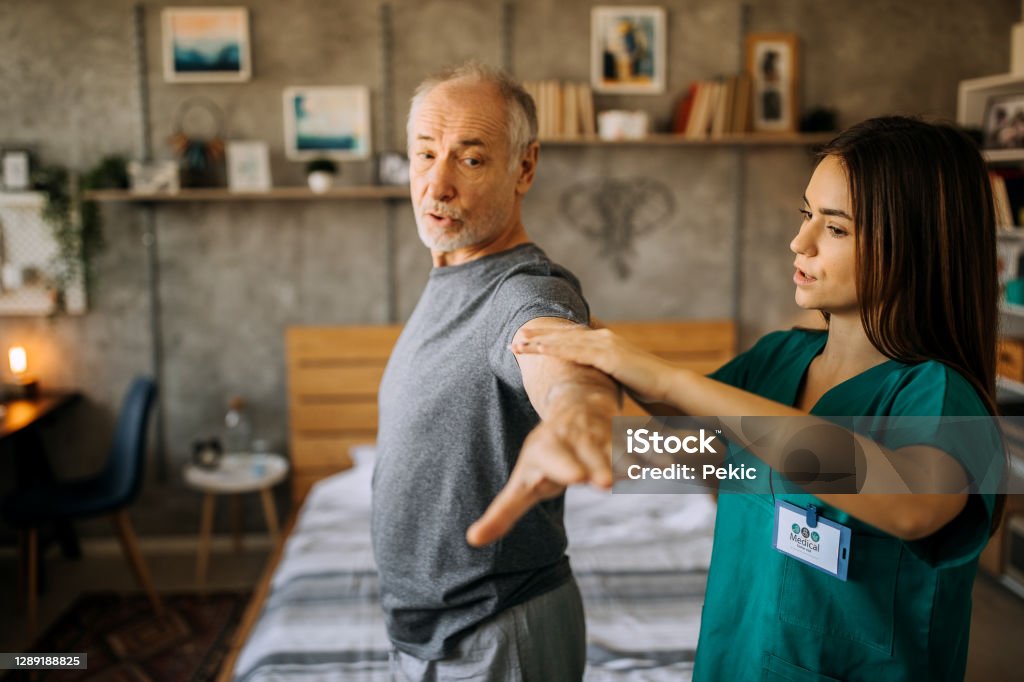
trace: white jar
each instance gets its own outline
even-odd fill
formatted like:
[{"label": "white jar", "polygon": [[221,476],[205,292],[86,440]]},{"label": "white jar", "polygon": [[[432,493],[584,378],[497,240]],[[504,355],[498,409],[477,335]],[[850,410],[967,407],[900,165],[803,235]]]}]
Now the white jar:
[{"label": "white jar", "polygon": [[308,174],[307,178],[310,189],[315,193],[325,193],[332,187],[334,179],[334,174],[324,171],[315,171]]}]

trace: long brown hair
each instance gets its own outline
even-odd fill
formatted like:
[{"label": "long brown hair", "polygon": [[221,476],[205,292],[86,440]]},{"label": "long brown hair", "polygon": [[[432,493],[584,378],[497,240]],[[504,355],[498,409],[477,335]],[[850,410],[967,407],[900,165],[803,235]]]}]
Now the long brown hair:
[{"label": "long brown hair", "polygon": [[[847,172],[857,236],[856,260],[857,290],[861,320],[869,341],[885,356],[908,364],[936,359],[959,372],[973,385],[992,415],[996,416],[995,373],[998,320],[998,283],[994,208],[988,171],[975,143],[956,127],[903,117],[881,117],[864,121],[844,131],[819,151],[818,157],[836,156]],[[998,494],[992,526],[993,532],[1001,517],[1006,497]]]},{"label": "long brown hair", "polygon": [[820,150],[819,159],[833,155],[841,161],[847,173],[857,231],[856,272],[862,324],[871,343],[886,356],[908,364],[937,359],[962,374],[975,388],[995,416],[995,371],[998,316],[998,288],[994,214],[990,182],[985,164],[973,140],[954,127],[903,117],[881,117],[867,120],[846,130]]}]

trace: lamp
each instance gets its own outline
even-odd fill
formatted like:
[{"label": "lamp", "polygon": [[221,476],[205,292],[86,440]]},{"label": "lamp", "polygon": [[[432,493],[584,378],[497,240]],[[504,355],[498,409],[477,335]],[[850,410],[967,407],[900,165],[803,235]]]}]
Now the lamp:
[{"label": "lamp", "polygon": [[8,357],[10,369],[15,378],[19,394],[24,397],[35,397],[38,393],[38,382],[27,374],[28,365],[26,352],[24,348],[19,346],[9,348]]}]

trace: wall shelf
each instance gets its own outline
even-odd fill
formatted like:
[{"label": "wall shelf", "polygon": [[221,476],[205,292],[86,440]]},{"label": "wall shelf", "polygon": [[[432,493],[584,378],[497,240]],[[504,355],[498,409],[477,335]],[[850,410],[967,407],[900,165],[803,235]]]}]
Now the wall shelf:
[{"label": "wall shelf", "polygon": [[637,139],[607,140],[594,136],[544,138],[540,139],[541,146],[662,146],[734,147],[781,146],[811,146],[826,143],[835,137],[836,132],[824,133],[748,133],[737,135],[727,135],[716,138],[689,138],[680,134],[653,134]]},{"label": "wall shelf", "polygon": [[176,193],[143,193],[124,190],[97,190],[86,192],[85,199],[103,202],[146,203],[174,203],[191,202],[283,200],[363,200],[408,199],[410,189],[406,186],[347,186],[335,187],[324,193],[315,193],[306,187],[278,187],[262,192],[236,192],[223,188],[197,188],[183,189]]},{"label": "wall shelf", "polygon": [[1019,162],[1024,161],[1024,149],[1017,148],[1013,149],[987,149],[982,151],[983,156],[987,162],[994,163],[1005,162]]}]

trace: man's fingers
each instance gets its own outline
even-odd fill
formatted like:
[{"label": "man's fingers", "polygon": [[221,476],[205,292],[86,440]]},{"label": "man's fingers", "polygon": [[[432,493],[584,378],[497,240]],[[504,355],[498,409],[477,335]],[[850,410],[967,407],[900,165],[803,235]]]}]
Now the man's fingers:
[{"label": "man's fingers", "polygon": [[560,426],[558,435],[567,448],[571,448],[575,454],[574,460],[580,462],[586,470],[585,479],[604,489],[612,485],[612,477],[610,457],[611,450],[610,435],[610,426],[606,420],[581,418]]},{"label": "man's fingers", "polygon": [[478,547],[494,542],[507,534],[518,520],[540,501],[557,494],[565,488],[547,480],[542,480],[539,471],[534,480],[527,480],[526,476],[514,477],[496,497],[481,517],[467,529],[466,538],[469,544]]}]

